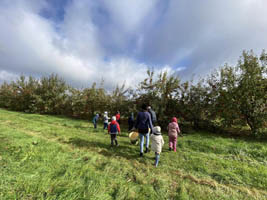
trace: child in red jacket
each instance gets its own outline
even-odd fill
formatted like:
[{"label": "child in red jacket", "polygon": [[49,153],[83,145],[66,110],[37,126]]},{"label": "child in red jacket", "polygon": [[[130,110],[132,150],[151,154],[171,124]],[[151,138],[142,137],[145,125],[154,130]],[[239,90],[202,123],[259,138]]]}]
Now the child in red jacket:
[{"label": "child in red jacket", "polygon": [[120,112],[118,110],[115,116],[116,117],[116,121],[118,122],[119,125],[120,123],[120,117],[121,119]]},{"label": "child in red jacket", "polygon": [[114,144],[114,140],[115,142],[116,147],[117,145],[118,147],[118,142],[116,137],[119,132],[120,134],[120,127],[117,121],[116,122],[116,117],[114,116],[113,115],[111,123],[108,126],[108,133],[110,134],[111,138],[111,146],[113,146]]}]

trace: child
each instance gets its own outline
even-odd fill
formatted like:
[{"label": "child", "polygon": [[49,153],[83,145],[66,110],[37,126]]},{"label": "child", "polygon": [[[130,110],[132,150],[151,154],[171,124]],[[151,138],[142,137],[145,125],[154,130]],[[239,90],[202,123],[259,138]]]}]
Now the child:
[{"label": "child", "polygon": [[115,116],[116,117],[116,121],[118,122],[119,125],[120,123],[120,117],[121,119],[120,112],[118,110]]},{"label": "child", "polygon": [[109,121],[108,113],[106,110],[104,113],[104,129],[103,127],[104,130],[108,128],[108,119]]},{"label": "child", "polygon": [[94,128],[96,129],[97,127],[97,123],[99,118],[99,114],[96,114],[93,119]]},{"label": "child", "polygon": [[180,131],[179,126],[177,122],[177,118],[175,117],[173,117],[171,123],[169,123],[168,128],[169,144],[169,151],[174,150],[175,153],[176,151],[177,138],[180,133]]},{"label": "child", "polygon": [[154,150],[155,154],[155,167],[159,166],[158,165],[159,160],[161,151],[162,151],[162,148],[164,144],[164,142],[163,138],[161,134],[161,130],[160,126],[157,126],[153,128],[153,134],[151,136],[151,148],[153,152]]},{"label": "child", "polygon": [[118,146],[118,142],[116,138],[117,134],[120,133],[120,127],[117,121],[116,122],[116,117],[114,116],[113,115],[111,123],[108,126],[108,133],[110,134],[111,138],[111,146],[113,146],[113,142],[115,141],[116,146]]}]

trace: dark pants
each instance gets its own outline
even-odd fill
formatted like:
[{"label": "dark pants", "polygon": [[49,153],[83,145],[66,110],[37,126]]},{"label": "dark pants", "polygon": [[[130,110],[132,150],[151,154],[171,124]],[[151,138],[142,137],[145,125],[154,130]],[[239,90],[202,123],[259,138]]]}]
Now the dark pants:
[{"label": "dark pants", "polygon": [[96,130],[97,126],[97,122],[94,122],[94,127]]},{"label": "dark pants", "polygon": [[117,139],[116,138],[117,134],[110,134],[111,138],[111,144],[113,147],[114,144],[114,140],[115,142],[115,144],[118,145]]},{"label": "dark pants", "polygon": [[102,129],[107,129],[108,127],[108,123],[104,123],[104,128]]},{"label": "dark pants", "polygon": [[134,126],[134,122],[129,122],[128,125],[128,131],[132,130],[132,129]]}]

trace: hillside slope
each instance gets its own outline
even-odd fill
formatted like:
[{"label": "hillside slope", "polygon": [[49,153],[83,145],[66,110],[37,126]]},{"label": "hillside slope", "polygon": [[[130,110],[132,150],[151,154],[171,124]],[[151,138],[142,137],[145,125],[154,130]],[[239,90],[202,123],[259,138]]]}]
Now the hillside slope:
[{"label": "hillside slope", "polygon": [[168,152],[168,138],[164,136],[165,144],[158,168],[153,167],[154,155],[152,151],[140,159],[138,146],[131,145],[125,132],[118,138],[120,147],[110,148],[110,138],[102,129],[102,124],[96,131],[90,122],[52,116],[12,112],[0,109],[0,199],[113,199],[223,199],[267,199],[267,147],[266,142],[254,141],[247,141],[229,138],[224,138],[205,133],[193,133],[178,139],[178,152]]}]

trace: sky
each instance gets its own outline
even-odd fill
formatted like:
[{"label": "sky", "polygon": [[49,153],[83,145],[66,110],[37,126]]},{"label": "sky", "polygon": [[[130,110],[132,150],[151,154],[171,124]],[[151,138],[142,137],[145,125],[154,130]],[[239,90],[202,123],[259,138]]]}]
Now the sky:
[{"label": "sky", "polygon": [[167,70],[169,74],[177,74],[183,81],[204,77],[225,63],[235,64],[244,50],[252,49],[258,54],[267,47],[267,0],[142,0],[34,0],[0,0],[0,82],[15,80],[21,74],[34,76],[36,78],[54,73],[62,77],[70,84],[76,87],[88,87],[94,82],[100,83],[103,79],[105,88],[112,88],[119,84],[134,87],[145,78],[147,69],[153,69],[157,73]]}]

